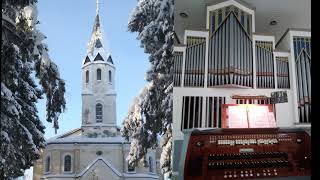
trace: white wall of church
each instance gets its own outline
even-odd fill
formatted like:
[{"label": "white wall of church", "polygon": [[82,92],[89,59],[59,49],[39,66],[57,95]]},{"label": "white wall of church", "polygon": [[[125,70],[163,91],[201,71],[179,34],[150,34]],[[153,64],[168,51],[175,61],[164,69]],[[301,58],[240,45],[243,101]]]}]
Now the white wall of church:
[{"label": "white wall of church", "polygon": [[[46,147],[44,154],[43,166],[45,167],[46,163],[45,160],[47,156],[50,156],[51,161],[50,164],[50,171],[45,173],[45,169],[43,173],[48,179],[53,179],[59,176],[73,176],[77,174],[81,174],[92,162],[98,158],[102,158],[109,163],[112,168],[121,173],[140,174],[145,174],[156,175],[156,163],[155,150],[149,150],[146,156],[148,161],[150,156],[152,160],[152,169],[148,167],[143,167],[140,163],[140,165],[136,167],[134,172],[128,172],[128,163],[126,158],[129,153],[130,148],[130,144],[123,144],[118,144],[51,144]],[[71,155],[72,159],[71,164],[72,168],[72,172],[64,172],[64,155]],[[107,173],[112,178],[115,174],[111,172],[104,171],[102,175],[98,175],[101,170],[100,165],[93,164],[98,167],[95,171],[99,177],[106,177]],[[97,151],[101,151],[101,155],[97,155]],[[87,175],[79,179],[85,178]],[[118,179],[116,177],[110,179]]]},{"label": "white wall of church", "polygon": [[[93,62],[87,64],[83,66],[82,71],[82,119],[84,124],[91,123],[96,123],[96,104],[98,103],[102,104],[103,109],[102,120],[102,124],[111,124],[116,125],[116,102],[115,81],[115,68],[114,66],[104,62]],[[101,80],[97,80],[97,69],[101,69]],[[86,81],[86,76],[87,70],[89,73],[89,81]],[[109,74],[110,76],[109,70],[111,73],[111,77],[109,80]]]}]

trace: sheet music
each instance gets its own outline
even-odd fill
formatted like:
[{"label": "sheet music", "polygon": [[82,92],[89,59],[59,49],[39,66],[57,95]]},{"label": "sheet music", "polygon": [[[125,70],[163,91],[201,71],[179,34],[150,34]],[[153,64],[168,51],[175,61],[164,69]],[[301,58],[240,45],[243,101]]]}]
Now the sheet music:
[{"label": "sheet music", "polygon": [[229,119],[228,120],[228,124],[229,128],[248,128],[247,117],[246,106],[229,106],[228,109],[228,115]]},{"label": "sheet music", "polygon": [[266,104],[266,106],[258,105],[240,105],[238,106],[230,106],[227,108],[227,112],[228,116],[227,123],[229,128],[271,128],[276,127],[275,117],[274,116],[273,112],[269,112],[269,108]]}]

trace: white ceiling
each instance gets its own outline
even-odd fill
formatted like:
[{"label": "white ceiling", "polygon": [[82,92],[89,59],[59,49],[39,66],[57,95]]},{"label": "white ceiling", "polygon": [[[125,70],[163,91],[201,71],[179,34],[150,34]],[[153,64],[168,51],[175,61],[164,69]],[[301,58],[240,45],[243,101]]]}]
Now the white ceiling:
[{"label": "white ceiling", "polygon": [[[256,8],[255,10],[256,20],[255,19],[256,27],[256,33],[262,33],[266,34],[275,35],[276,43],[288,28],[296,28],[311,29],[311,0],[242,0],[245,2]],[[219,2],[222,0],[175,0],[175,18],[174,27],[180,41],[184,40],[183,39],[183,33],[185,29],[205,29],[206,11],[206,4],[210,4]],[[188,18],[182,18],[178,13],[184,12],[188,14]],[[270,26],[269,24],[271,20],[276,20],[278,23],[274,26]]]}]

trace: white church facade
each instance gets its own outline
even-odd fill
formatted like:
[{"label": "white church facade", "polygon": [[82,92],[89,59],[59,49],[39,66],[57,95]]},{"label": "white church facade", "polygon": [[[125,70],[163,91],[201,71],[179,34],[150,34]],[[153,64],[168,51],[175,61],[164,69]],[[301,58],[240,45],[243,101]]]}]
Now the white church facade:
[{"label": "white church facade", "polygon": [[163,179],[159,169],[159,155],[158,150],[152,150],[148,151],[146,158],[148,162],[148,168],[141,165],[134,167],[129,167],[126,157],[127,157],[130,149],[130,143],[123,138],[120,133],[120,129],[116,124],[116,103],[115,76],[116,68],[110,53],[103,42],[103,30],[100,21],[98,2],[97,5],[97,12],[91,38],[88,44],[88,52],[82,63],[82,123],[81,127],[59,136],[47,140],[46,146],[42,153],[41,159],[37,160],[34,165],[33,176],[33,180],[69,180],[73,179],[82,180],[100,180],[105,179],[112,180],[122,179],[120,180]]}]

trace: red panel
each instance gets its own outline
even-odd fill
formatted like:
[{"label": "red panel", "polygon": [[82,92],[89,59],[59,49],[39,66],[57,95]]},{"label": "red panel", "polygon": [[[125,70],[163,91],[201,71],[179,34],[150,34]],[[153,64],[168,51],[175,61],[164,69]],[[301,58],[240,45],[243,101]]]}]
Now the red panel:
[{"label": "red panel", "polygon": [[244,129],[221,129],[193,132],[188,143],[188,147],[185,162],[184,179],[189,180],[211,180],[234,179],[253,179],[296,176],[311,176],[311,138],[305,131],[297,129],[257,128],[246,128]]}]

